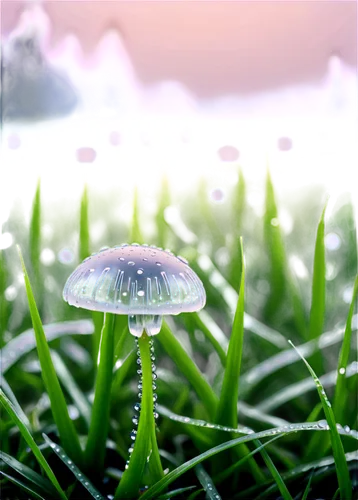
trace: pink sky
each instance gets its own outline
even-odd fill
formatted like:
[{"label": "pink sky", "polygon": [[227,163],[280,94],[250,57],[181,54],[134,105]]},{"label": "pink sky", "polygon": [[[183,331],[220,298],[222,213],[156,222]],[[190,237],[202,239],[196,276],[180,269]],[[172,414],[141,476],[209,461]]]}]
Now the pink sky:
[{"label": "pink sky", "polygon": [[[200,98],[223,94],[252,92],[284,86],[291,83],[315,81],[325,74],[329,57],[335,52],[348,64],[357,66],[357,2],[333,1],[262,2],[224,1],[85,1],[56,0],[42,3],[52,22],[52,43],[57,43],[66,33],[74,33],[79,37],[84,51],[90,53],[96,45],[102,34],[109,28],[116,28],[120,31],[136,72],[142,82],[149,83],[170,79],[182,82]],[[1,0],[2,34],[7,35],[15,25],[26,2],[14,0],[7,1]]]}]

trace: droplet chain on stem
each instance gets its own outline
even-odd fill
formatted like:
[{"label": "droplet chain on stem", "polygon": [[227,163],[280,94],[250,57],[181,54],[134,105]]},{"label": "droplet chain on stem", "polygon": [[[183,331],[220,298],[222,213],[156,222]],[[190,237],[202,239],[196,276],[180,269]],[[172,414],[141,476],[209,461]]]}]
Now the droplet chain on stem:
[{"label": "droplet chain on stem", "polygon": [[[140,401],[135,403],[133,407],[136,413],[132,419],[132,423],[138,428],[141,408],[142,392],[143,385],[142,380],[142,374],[140,352],[137,338],[135,338],[135,342],[137,347],[137,363],[140,368],[136,371],[139,376],[138,389],[138,397]],[[152,363],[152,387],[153,391],[157,389],[157,386],[155,382],[157,378],[155,360],[154,342],[153,339],[149,339],[150,351],[150,356]],[[129,457],[124,468],[128,468],[130,459],[134,449],[134,444],[138,430],[134,429],[131,432],[130,437],[133,442],[132,446],[128,449]],[[156,409],[157,394],[153,392],[153,408],[154,418],[157,419],[159,415]]]}]

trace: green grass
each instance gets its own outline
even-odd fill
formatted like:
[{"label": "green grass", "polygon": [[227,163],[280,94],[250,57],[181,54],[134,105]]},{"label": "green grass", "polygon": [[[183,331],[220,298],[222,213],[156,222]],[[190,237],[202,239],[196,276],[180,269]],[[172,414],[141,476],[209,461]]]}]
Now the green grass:
[{"label": "green grass", "polygon": [[[210,199],[208,179],[201,181],[196,199],[179,199],[168,179],[162,179],[156,209],[146,214],[146,199],[134,191],[132,219],[129,227],[116,216],[121,203],[121,192],[102,201],[91,187],[79,192],[74,220],[56,219],[41,201],[39,181],[27,225],[14,212],[4,227],[22,249],[19,259],[13,246],[0,252],[1,401],[1,488],[5,498],[76,499],[134,498],[153,499],[289,499],[332,498],[348,500],[356,496],[357,438],[357,309],[357,249],[352,205],[344,195],[325,212],[325,192],[312,190],[293,201],[277,190],[268,172],[262,197],[262,216],[250,206],[251,188],[240,169],[237,183],[221,205]],[[155,338],[157,389],[152,387],[152,353],[147,335],[143,335],[137,345],[128,330],[126,317],[75,309],[62,302],[62,288],[79,261],[102,246],[125,242],[152,243],[187,257],[205,285],[208,304],[202,311],[165,318],[161,331]],[[77,256],[73,262],[40,263],[45,242],[57,254],[63,248],[71,248]],[[138,422],[133,407],[138,400],[137,348],[142,356],[142,399]],[[165,216],[167,207],[177,207],[181,217],[173,222]],[[285,211],[292,218],[292,232],[281,223]],[[53,225],[54,237],[48,242],[42,225]],[[337,248],[332,250],[325,243],[333,235],[340,240]],[[158,394],[157,421],[154,417],[153,390]],[[130,456],[132,430],[137,430],[133,451]],[[97,227],[105,228],[99,242]],[[292,264],[299,259],[303,273]],[[297,348],[297,352],[288,345],[289,338]],[[25,287],[18,280],[22,271]]]}]

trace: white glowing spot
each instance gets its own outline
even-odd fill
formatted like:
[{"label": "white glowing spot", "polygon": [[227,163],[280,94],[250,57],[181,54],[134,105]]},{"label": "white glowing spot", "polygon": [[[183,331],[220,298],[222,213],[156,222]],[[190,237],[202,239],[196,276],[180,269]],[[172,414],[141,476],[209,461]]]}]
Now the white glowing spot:
[{"label": "white glowing spot", "polygon": [[170,224],[177,224],[179,221],[180,217],[179,210],[176,208],[178,207],[167,207],[165,210],[165,215],[166,221]]},{"label": "white glowing spot", "polygon": [[227,190],[225,186],[215,186],[209,189],[209,197],[212,202],[218,204],[225,203],[227,196]]},{"label": "white glowing spot", "polygon": [[244,327],[247,328],[251,328],[254,322],[253,321],[251,317],[246,314],[244,316]]},{"label": "white glowing spot", "polygon": [[146,293],[142,290],[139,290],[137,294],[139,294],[137,295],[143,297],[145,294]]},{"label": "white glowing spot", "polygon": [[352,301],[353,292],[353,288],[346,288],[343,293],[343,297],[342,297],[345,303],[350,304]]},{"label": "white glowing spot", "polygon": [[238,179],[237,172],[236,174],[235,170],[228,170],[225,175],[225,182],[231,186],[232,185],[237,183]]},{"label": "white glowing spot", "polygon": [[252,192],[248,194],[247,200],[249,204],[250,205],[255,208],[260,208],[264,201],[264,197],[263,197],[261,192],[259,191],[250,191]]},{"label": "white glowing spot", "polygon": [[339,373],[342,375],[344,375],[346,371],[347,370],[343,367],[342,366],[339,370]]},{"label": "white glowing spot", "polygon": [[208,268],[210,265],[210,260],[206,257],[201,257],[199,261],[199,264],[202,269],[208,269]]},{"label": "white glowing spot", "polygon": [[52,226],[49,224],[44,224],[41,229],[41,232],[44,238],[48,240],[51,240],[53,236],[54,232],[53,226]]},{"label": "white glowing spot", "polygon": [[17,296],[18,292],[17,288],[13,285],[10,285],[10,286],[6,288],[4,292],[5,298],[6,300],[10,302],[14,300]]},{"label": "white glowing spot", "polygon": [[46,266],[50,266],[51,265],[55,262],[56,258],[55,253],[50,248],[46,248],[42,250],[40,257],[41,262]]},{"label": "white glowing spot", "polygon": [[73,262],[74,258],[74,254],[72,250],[67,248],[62,248],[58,253],[57,257],[59,261],[60,262],[64,264],[69,264]]},{"label": "white glowing spot", "polygon": [[0,249],[6,249],[10,247],[13,243],[13,237],[11,233],[7,232],[6,232],[0,235]]},{"label": "white glowing spot", "polygon": [[272,218],[270,222],[272,226],[277,227],[279,226],[279,222],[278,218]]},{"label": "white glowing spot", "polygon": [[131,217],[131,212],[129,207],[123,207],[121,210],[121,212],[122,216],[126,219],[130,219]]},{"label": "white glowing spot", "polygon": [[327,249],[327,250],[334,251],[340,248],[341,244],[341,239],[338,234],[334,233],[328,233],[325,237],[325,245]]},{"label": "white glowing spot", "polygon": [[337,277],[338,271],[337,266],[336,266],[332,263],[327,263],[326,266],[326,272],[325,276],[328,281],[331,281]]},{"label": "white glowing spot", "polygon": [[303,279],[307,278],[309,274],[307,269],[305,265],[301,259],[297,256],[293,255],[289,257],[289,263],[297,277]]},{"label": "white glowing spot", "polygon": [[224,247],[220,247],[215,254],[215,259],[218,265],[224,267],[228,265],[230,261],[230,254],[228,248]]}]

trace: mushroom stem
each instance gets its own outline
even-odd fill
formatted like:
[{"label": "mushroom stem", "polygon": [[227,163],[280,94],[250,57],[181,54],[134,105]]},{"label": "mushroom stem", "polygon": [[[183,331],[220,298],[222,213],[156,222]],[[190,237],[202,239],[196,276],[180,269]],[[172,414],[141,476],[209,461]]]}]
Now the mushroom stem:
[{"label": "mushroom stem", "polygon": [[[155,431],[155,402],[156,396],[153,390],[153,374],[155,370],[153,348],[152,341],[146,332],[144,331],[137,341],[139,352],[140,360],[141,388],[139,393],[140,403],[140,411],[138,429],[137,431],[133,431],[131,436],[134,442],[133,446],[130,450],[131,454],[120,482],[115,495],[115,499],[124,498],[136,498],[139,490],[142,484],[142,478],[150,455],[149,466],[153,485],[164,476],[159,454]],[[139,409],[137,403],[134,409]]]},{"label": "mushroom stem", "polygon": [[99,475],[103,474],[107,435],[109,422],[110,404],[110,391],[112,380],[112,372],[114,357],[114,324],[115,316],[109,313],[105,313],[99,349],[99,359],[97,375],[95,387],[95,394],[87,443],[85,453],[86,465],[88,472]]},{"label": "mushroom stem", "polygon": [[160,332],[162,321],[162,315],[144,315],[139,314],[135,315],[128,315],[128,326],[130,333],[136,337],[140,337],[145,329],[148,336],[152,336],[157,334]]}]

